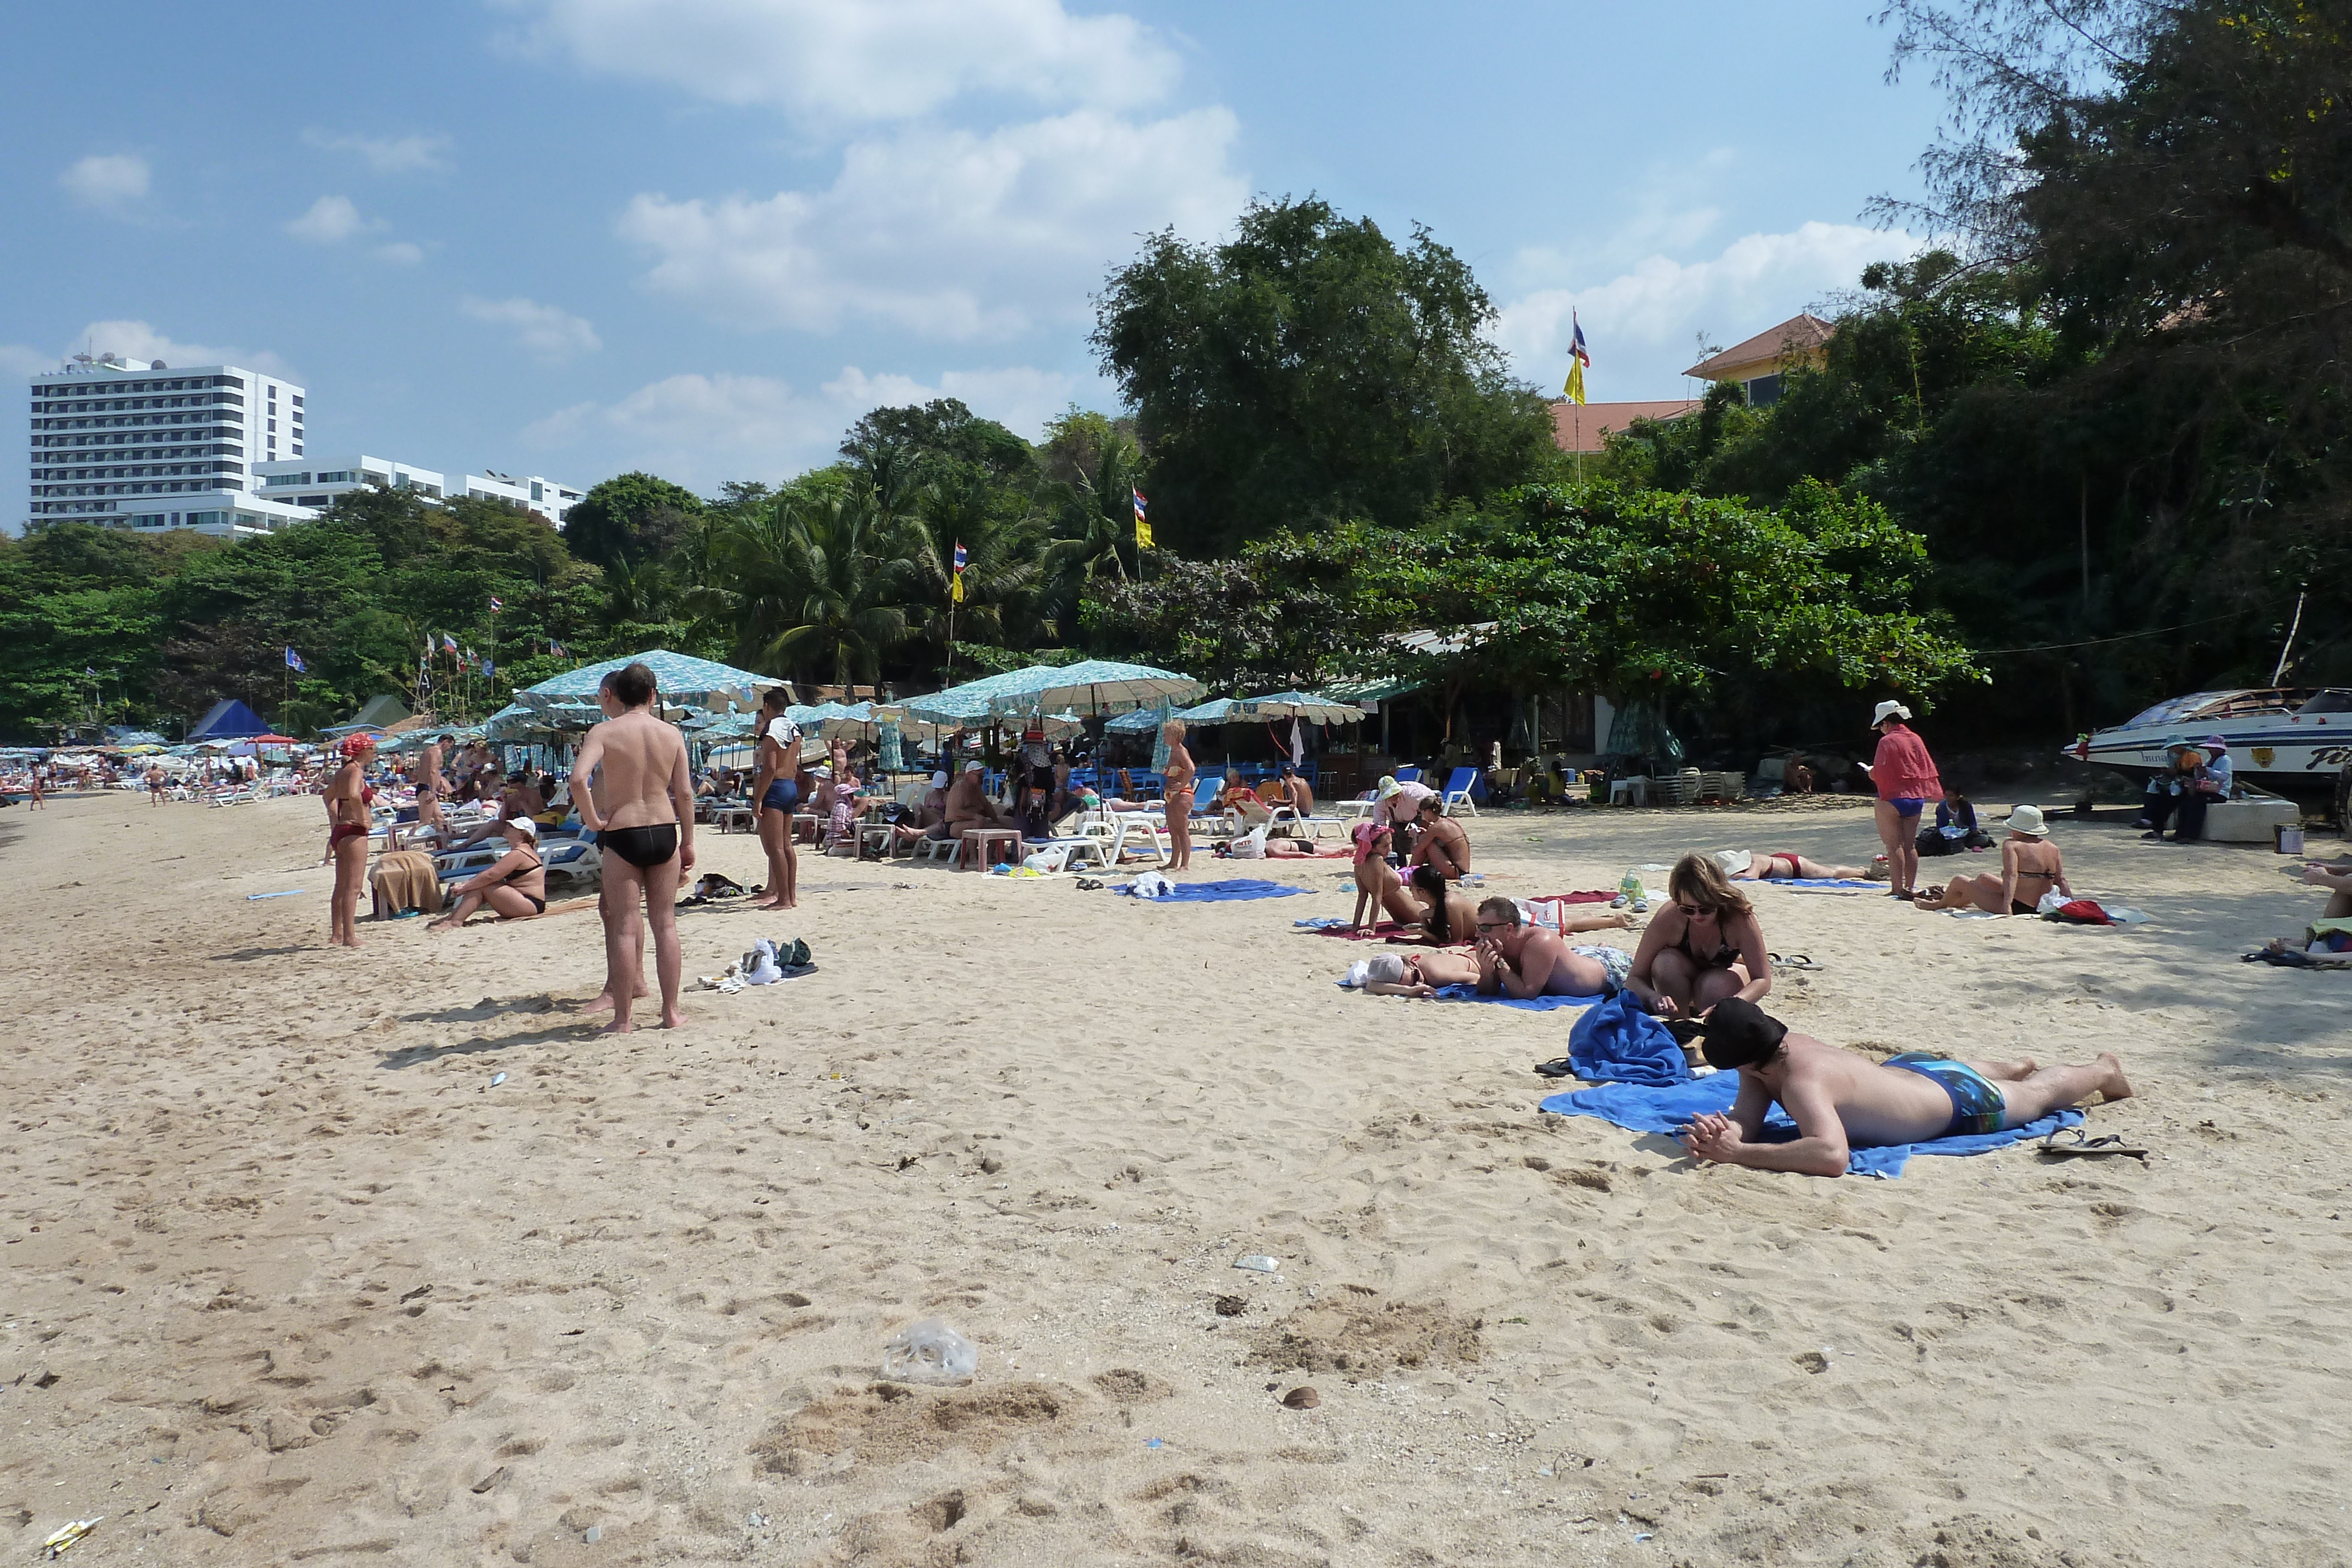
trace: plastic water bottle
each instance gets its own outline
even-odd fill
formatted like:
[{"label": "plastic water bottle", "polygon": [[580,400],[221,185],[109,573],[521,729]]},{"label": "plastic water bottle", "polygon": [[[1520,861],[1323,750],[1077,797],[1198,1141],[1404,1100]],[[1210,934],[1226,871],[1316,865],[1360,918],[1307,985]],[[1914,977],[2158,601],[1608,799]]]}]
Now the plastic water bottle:
[{"label": "plastic water bottle", "polygon": [[939,1317],[920,1321],[902,1330],[884,1347],[883,1375],[895,1381],[950,1385],[971,1382],[977,1368],[977,1348]]},{"label": "plastic water bottle", "polygon": [[1619,893],[1622,900],[1627,905],[1646,901],[1646,893],[1644,885],[1638,873],[1629,869],[1621,881]]}]

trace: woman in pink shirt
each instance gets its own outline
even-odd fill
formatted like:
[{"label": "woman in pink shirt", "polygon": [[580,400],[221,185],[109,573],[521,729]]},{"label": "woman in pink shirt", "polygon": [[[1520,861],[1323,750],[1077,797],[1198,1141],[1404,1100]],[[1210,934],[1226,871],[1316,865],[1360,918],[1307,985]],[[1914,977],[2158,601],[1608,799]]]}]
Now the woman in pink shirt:
[{"label": "woman in pink shirt", "polygon": [[1887,857],[1892,883],[1889,895],[1907,900],[1914,896],[1917,869],[1916,833],[1925,801],[1942,797],[1942,788],[1934,764],[1921,738],[1906,726],[1911,711],[1898,701],[1887,700],[1877,705],[1872,725],[1881,735],[1869,771],[1876,789],[1875,823]]}]

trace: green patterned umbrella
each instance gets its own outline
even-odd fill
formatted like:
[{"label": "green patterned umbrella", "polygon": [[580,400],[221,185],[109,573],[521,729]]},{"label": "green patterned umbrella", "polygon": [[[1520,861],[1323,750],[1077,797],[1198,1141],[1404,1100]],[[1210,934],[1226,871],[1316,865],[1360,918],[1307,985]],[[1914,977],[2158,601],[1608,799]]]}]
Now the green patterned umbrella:
[{"label": "green patterned umbrella", "polygon": [[519,704],[544,713],[565,702],[593,706],[604,676],[633,663],[643,663],[653,674],[664,706],[700,707],[719,711],[756,707],[761,692],[770,687],[790,684],[778,678],[666,650],[657,649],[582,666],[514,694]]}]

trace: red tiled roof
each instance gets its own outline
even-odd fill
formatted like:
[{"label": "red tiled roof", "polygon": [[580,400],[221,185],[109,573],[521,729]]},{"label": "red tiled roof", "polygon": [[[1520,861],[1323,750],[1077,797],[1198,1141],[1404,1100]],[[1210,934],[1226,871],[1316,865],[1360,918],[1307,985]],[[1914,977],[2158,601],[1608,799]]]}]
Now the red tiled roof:
[{"label": "red tiled roof", "polygon": [[1597,454],[1602,450],[1607,434],[1627,430],[1635,420],[1671,421],[1699,408],[1699,402],[1690,400],[1664,400],[1643,402],[1592,402],[1581,406],[1562,401],[1552,404],[1557,445],[1564,452]]},{"label": "red tiled roof", "polygon": [[1835,333],[1834,324],[1808,313],[1801,314],[1717,353],[1683,373],[1707,380],[1731,379],[1726,372],[1748,366],[1765,364],[1792,351],[1801,353],[1818,350]]}]

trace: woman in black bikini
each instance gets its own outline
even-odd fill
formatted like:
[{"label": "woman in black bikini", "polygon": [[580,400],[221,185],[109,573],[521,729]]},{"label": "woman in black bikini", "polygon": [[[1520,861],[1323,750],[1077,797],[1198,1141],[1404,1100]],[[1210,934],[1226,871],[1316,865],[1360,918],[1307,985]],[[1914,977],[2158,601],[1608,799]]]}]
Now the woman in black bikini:
[{"label": "woman in black bikini", "polygon": [[365,784],[364,768],[376,749],[373,737],[360,733],[345,738],[341,747],[344,761],[325,787],[324,799],[331,831],[327,854],[335,865],[335,884],[331,898],[331,944],[356,947],[356,906],[366,878],[373,790]]},{"label": "woman in black bikini", "polygon": [[2002,872],[1998,875],[1984,873],[1954,877],[1945,888],[1923,890],[1915,906],[1931,912],[1965,910],[1972,907],[1990,912],[2031,915],[2037,913],[2041,897],[2053,889],[2070,900],[2074,897],[2057,846],[2048,841],[2048,828],[2041,810],[2029,804],[2015,807],[2007,821],[2009,835],[2002,844]]},{"label": "woman in black bikini", "polygon": [[537,823],[526,816],[502,820],[499,831],[509,848],[490,866],[454,889],[459,899],[453,910],[430,924],[428,930],[451,930],[462,925],[474,912],[486,906],[506,919],[520,919],[544,913],[547,905],[544,865],[537,851]]},{"label": "woman in black bikini", "polygon": [[1713,856],[1690,853],[1675,864],[1668,878],[1669,903],[1651,922],[1635,954],[1627,984],[1649,1011],[1667,1018],[1701,1016],[1715,1004],[1733,995],[1756,1002],[1771,990],[1771,968],[1760,925],[1747,897],[1733,886]]}]

